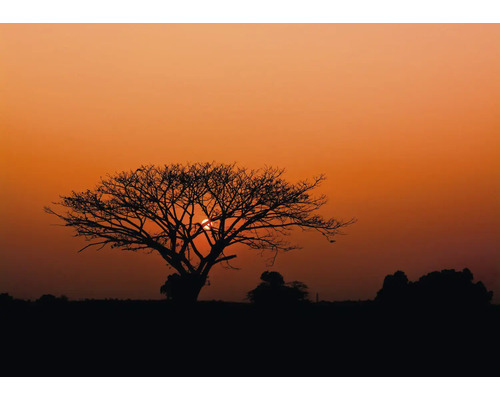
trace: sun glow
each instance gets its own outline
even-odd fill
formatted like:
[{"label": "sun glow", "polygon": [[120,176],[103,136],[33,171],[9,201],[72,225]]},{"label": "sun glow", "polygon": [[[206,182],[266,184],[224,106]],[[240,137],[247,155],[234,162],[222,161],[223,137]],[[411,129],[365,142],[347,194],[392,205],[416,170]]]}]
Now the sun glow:
[{"label": "sun glow", "polygon": [[212,222],[208,219],[204,219],[201,224],[204,230],[211,230],[212,226]]}]

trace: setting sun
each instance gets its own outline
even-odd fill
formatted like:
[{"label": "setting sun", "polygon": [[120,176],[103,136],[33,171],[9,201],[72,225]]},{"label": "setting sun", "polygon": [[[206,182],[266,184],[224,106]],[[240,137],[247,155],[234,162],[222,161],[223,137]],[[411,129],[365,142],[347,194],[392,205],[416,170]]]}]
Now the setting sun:
[{"label": "setting sun", "polygon": [[207,230],[211,230],[212,226],[212,222],[208,219],[204,219],[201,224],[203,228],[203,229]]}]

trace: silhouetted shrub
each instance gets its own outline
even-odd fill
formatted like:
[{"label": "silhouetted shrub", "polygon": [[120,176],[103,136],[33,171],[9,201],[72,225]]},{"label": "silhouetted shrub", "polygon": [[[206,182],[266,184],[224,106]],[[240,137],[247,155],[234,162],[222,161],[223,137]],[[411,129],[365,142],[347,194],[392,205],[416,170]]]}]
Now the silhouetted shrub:
[{"label": "silhouetted shrub", "polygon": [[0,293],[0,305],[4,305],[11,304],[14,300],[12,296],[7,293]]},{"label": "silhouetted shrub", "polygon": [[290,282],[289,284],[285,284],[283,277],[280,273],[273,271],[265,271],[260,278],[263,282],[261,283],[254,289],[248,293],[247,298],[253,303],[257,305],[271,306],[275,306],[279,305],[284,306],[295,305],[307,301],[308,294],[307,287],[304,283],[297,281]]},{"label": "silhouetted shrub", "polygon": [[39,304],[45,305],[49,305],[64,304],[68,302],[68,298],[67,297],[63,295],[59,297],[57,297],[51,294],[45,294],[35,301]]},{"label": "silhouetted shrub", "polygon": [[397,306],[438,307],[458,308],[467,307],[479,307],[488,305],[492,298],[493,292],[487,290],[485,286],[482,282],[473,283],[473,275],[470,270],[466,268],[462,271],[456,271],[452,269],[432,272],[421,277],[415,282],[409,282],[404,272],[398,271],[393,275],[386,276],[382,289],[377,294],[376,301],[386,305]]}]

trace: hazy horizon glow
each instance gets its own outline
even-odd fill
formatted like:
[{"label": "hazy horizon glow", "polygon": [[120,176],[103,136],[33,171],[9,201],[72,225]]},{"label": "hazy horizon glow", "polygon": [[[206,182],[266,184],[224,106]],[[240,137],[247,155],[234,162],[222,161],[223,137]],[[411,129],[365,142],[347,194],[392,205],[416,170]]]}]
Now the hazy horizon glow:
[{"label": "hazy horizon glow", "polygon": [[[64,294],[71,298],[161,298],[159,288],[170,272],[158,255],[109,250],[76,252],[86,244],[42,209],[61,195],[94,187],[100,176],[149,164],[207,161],[234,162],[253,169],[268,165],[286,168],[286,177],[293,181],[325,173],[328,179],[319,190],[330,198],[322,214],[343,219],[358,218],[333,245],[313,233],[296,233],[293,238],[303,249],[278,255],[274,268],[283,274],[286,281],[301,280],[324,300],[373,299],[386,274],[403,269],[411,280],[433,270],[466,267],[500,299],[500,153],[500,25],[490,24],[385,25],[317,24],[238,25],[6,24],[0,26],[0,135],[1,139],[0,206],[0,290],[21,298],[36,298],[45,293]],[[254,288],[266,266],[266,258],[245,250],[232,263],[242,270],[214,269],[210,276],[211,285],[203,289],[200,298],[243,301],[247,291]]]}]

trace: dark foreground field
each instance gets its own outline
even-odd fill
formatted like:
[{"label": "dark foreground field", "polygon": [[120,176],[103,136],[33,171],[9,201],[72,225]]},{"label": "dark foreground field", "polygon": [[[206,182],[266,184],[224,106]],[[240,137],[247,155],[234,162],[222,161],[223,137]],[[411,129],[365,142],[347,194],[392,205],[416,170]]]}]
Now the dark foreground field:
[{"label": "dark foreground field", "polygon": [[492,306],[481,311],[418,310],[384,309],[371,302],[318,303],[287,310],[262,310],[243,303],[202,302],[189,309],[178,309],[163,301],[100,301],[96,300],[53,304],[15,302],[0,308],[1,328],[1,376],[500,376],[500,306]]}]

